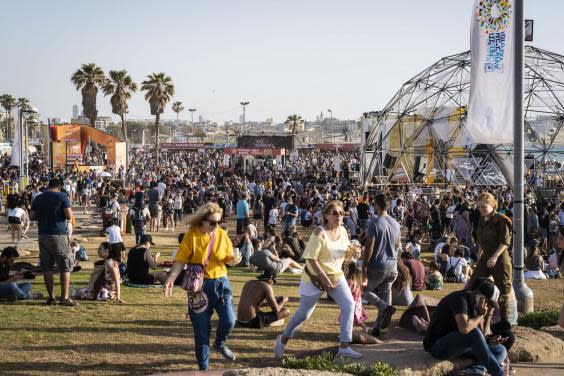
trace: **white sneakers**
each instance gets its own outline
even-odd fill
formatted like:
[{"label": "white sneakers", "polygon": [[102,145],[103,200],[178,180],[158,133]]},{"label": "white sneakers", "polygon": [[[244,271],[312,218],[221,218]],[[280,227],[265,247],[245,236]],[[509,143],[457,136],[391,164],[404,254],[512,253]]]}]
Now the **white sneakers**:
[{"label": "white sneakers", "polygon": [[280,336],[277,336],[274,350],[276,360],[277,359],[282,359],[285,350],[285,346],[282,342],[282,335],[278,335]]},{"label": "white sneakers", "polygon": [[360,359],[362,356],[362,354],[354,350],[350,347],[345,348],[339,347],[339,349],[337,353],[337,356],[350,358],[353,359]]},{"label": "white sneakers", "polygon": [[[337,356],[354,359],[358,359],[362,358],[362,354],[354,350],[350,347],[345,348],[339,347],[337,354]],[[285,346],[282,342],[282,335],[278,335],[276,339],[274,350],[276,360],[277,359],[282,359],[285,351]]]}]

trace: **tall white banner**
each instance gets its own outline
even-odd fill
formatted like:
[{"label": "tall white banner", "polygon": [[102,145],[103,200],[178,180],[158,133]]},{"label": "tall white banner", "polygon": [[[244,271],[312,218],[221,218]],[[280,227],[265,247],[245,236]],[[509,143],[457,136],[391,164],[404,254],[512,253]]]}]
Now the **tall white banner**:
[{"label": "tall white banner", "polygon": [[514,33],[513,0],[475,0],[471,25],[471,79],[469,104],[466,127],[466,133],[473,142],[488,144],[513,143],[513,101],[514,83],[513,79],[514,67]]},{"label": "tall white banner", "polygon": [[[10,166],[20,166],[20,154],[22,146],[22,136],[20,132],[19,122],[16,122],[15,126],[14,139],[13,137],[12,149],[11,162]],[[18,112],[18,120],[19,118],[19,110]]]}]

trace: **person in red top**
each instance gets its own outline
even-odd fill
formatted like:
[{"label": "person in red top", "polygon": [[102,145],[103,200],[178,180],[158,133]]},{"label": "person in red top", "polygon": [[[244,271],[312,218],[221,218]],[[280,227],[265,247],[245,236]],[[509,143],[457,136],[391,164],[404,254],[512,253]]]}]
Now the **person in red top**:
[{"label": "person in red top", "polygon": [[423,263],[419,260],[414,258],[410,251],[405,250],[401,255],[403,261],[407,268],[408,268],[412,278],[412,282],[411,291],[421,291],[425,289],[425,269]]}]

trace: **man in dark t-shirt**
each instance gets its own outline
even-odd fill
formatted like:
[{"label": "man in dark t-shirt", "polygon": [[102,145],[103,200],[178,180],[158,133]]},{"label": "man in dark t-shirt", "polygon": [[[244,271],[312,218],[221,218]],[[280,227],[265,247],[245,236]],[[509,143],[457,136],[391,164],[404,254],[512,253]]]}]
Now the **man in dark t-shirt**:
[{"label": "man in dark t-shirt", "polygon": [[33,200],[29,219],[38,221],[38,236],[40,263],[44,273],[44,279],[49,297],[47,305],[56,305],[53,274],[55,263],[60,271],[61,287],[61,299],[60,304],[66,306],[74,306],[79,304],[69,298],[70,273],[73,269],[74,261],[74,255],[70,246],[70,241],[67,226],[67,220],[71,220],[73,215],[67,193],[61,193],[61,181],[57,178],[50,180],[47,190]]},{"label": "man in dark t-shirt", "polygon": [[501,365],[507,356],[507,351],[501,343],[507,340],[499,336],[486,338],[482,330],[489,324],[494,308],[498,308],[497,301],[500,294],[499,289],[489,280],[485,279],[480,282],[474,291],[456,291],[449,294],[442,299],[433,313],[423,341],[423,347],[434,357],[440,359],[450,359],[458,357],[469,356],[473,357],[476,361],[468,370],[468,374],[484,374],[485,370],[492,376],[503,376],[503,369]]},{"label": "man in dark t-shirt", "polygon": [[265,196],[263,198],[264,210],[263,215],[264,227],[266,231],[266,229],[268,225],[269,213],[271,209],[272,209],[276,202],[276,199],[272,196],[272,191],[269,190],[265,192]]}]

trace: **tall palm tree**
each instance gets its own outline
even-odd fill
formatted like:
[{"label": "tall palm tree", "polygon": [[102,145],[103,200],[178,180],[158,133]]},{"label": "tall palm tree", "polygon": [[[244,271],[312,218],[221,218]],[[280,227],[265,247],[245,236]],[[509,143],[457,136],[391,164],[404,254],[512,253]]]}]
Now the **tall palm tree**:
[{"label": "tall palm tree", "polygon": [[159,163],[160,144],[159,139],[160,127],[159,129],[160,114],[163,113],[166,105],[174,94],[174,86],[171,77],[162,72],[160,73],[154,73],[147,76],[146,80],[141,83],[141,91],[146,91],[145,98],[150,103],[151,115],[155,116],[156,151],[156,158],[157,166]]},{"label": "tall palm tree", "polygon": [[127,143],[127,134],[125,116],[128,108],[127,101],[131,98],[132,94],[138,90],[138,86],[129,75],[126,70],[113,70],[109,72],[109,79],[102,88],[105,96],[112,95],[110,99],[113,113],[119,115],[121,120],[121,126],[122,140]]},{"label": "tall palm tree", "polygon": [[177,123],[179,123],[179,113],[183,111],[184,111],[185,108],[184,107],[180,101],[177,101],[172,104],[172,109],[177,115]]},{"label": "tall palm tree", "polygon": [[30,101],[27,98],[21,97],[17,99],[16,105],[20,110],[23,109],[28,109],[30,105]]},{"label": "tall palm tree", "polygon": [[97,116],[96,99],[98,89],[103,87],[107,83],[107,79],[102,69],[93,63],[85,64],[72,75],[71,82],[75,85],[77,90],[81,89],[83,110],[84,115],[88,118],[92,127],[94,127]]},{"label": "tall palm tree", "polygon": [[5,95],[0,96],[0,103],[5,110],[6,114],[5,122],[4,135],[6,140],[9,140],[11,135],[11,125],[12,121],[11,114],[12,109],[16,106],[16,99],[12,95],[8,94],[3,94]]},{"label": "tall palm tree", "polygon": [[289,115],[285,123],[288,127],[288,133],[292,135],[296,135],[300,129],[303,129],[304,123],[304,121],[302,117],[296,114],[291,114],[293,115]]}]

